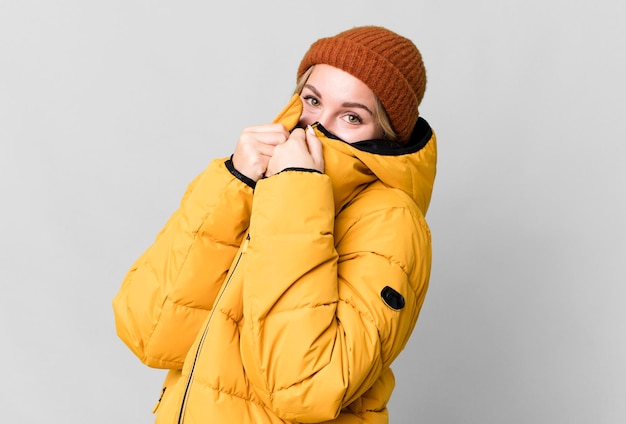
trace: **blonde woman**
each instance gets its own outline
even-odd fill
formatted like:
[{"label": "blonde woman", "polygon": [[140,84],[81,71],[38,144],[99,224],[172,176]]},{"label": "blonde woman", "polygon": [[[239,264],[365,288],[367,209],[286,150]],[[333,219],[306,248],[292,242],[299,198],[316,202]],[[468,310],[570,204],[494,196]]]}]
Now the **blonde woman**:
[{"label": "blonde woman", "polygon": [[418,110],[426,87],[426,76],[421,54],[411,41],[381,26],[355,27],[312,44],[299,65],[297,92],[273,123],[244,129],[230,158],[215,159],[189,186],[179,206],[146,252],[133,264],[113,302],[118,335],[147,366],[169,370],[155,408],[157,423],[388,423],[387,404],[395,383],[390,366],[408,342],[427,291],[431,266],[431,235],[425,219],[435,179],[436,142],[434,133]]}]

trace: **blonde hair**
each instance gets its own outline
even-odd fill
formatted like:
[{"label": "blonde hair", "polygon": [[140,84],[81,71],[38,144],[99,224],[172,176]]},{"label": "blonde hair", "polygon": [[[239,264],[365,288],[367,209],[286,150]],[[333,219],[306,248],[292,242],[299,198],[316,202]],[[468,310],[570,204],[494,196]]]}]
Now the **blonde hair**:
[{"label": "blonde hair", "polygon": [[[395,142],[399,141],[397,135],[393,129],[389,118],[379,98],[374,93],[375,103],[374,115],[377,122],[383,133],[383,139]],[[312,72],[315,65],[313,65],[307,69],[297,81],[296,87],[293,94],[301,94],[305,84]]]}]

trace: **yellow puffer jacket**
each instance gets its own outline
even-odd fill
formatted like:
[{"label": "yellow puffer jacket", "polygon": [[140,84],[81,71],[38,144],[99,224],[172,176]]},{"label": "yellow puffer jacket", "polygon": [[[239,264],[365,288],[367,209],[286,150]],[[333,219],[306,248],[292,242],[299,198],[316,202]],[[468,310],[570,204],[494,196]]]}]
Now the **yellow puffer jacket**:
[{"label": "yellow puffer jacket", "polygon": [[[424,217],[429,204],[435,176],[436,152],[435,135],[421,117],[408,146],[394,148],[365,142],[350,144],[334,139],[320,127],[315,130],[323,145],[326,174],[289,170],[259,181],[254,190],[232,175],[224,159],[214,160],[189,186],[178,208],[149,248],[131,268],[113,302],[118,335],[145,365],[169,370],[158,406],[156,423],[388,423],[387,403],[395,384],[390,365],[404,347],[414,327],[427,290],[431,266],[431,236]],[[276,120],[293,129],[303,106],[296,95]]]}]

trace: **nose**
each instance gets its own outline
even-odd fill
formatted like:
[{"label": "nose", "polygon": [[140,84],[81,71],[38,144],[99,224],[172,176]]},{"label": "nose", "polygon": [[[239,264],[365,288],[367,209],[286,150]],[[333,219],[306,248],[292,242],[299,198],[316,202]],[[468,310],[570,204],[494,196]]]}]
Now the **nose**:
[{"label": "nose", "polygon": [[299,122],[299,126],[304,127],[311,125],[317,122],[328,131],[332,132],[332,128],[330,128],[331,124],[331,120],[329,118],[327,113],[322,112],[314,114],[304,112],[301,117]]}]

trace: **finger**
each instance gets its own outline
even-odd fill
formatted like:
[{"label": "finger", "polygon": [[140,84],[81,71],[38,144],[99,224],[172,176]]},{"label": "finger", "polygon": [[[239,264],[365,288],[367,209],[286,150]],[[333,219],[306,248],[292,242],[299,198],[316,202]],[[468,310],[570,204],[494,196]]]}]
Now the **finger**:
[{"label": "finger", "polygon": [[315,169],[319,170],[320,172],[324,172],[324,164],[323,149],[322,144],[318,137],[316,136],[315,132],[311,126],[308,126],[306,132],[306,140],[309,153],[315,165]]},{"label": "finger", "polygon": [[316,135],[312,127],[307,125],[306,135],[306,139],[307,145],[309,152],[317,164],[321,162],[319,161],[323,161],[323,151],[321,142]]},{"label": "finger", "polygon": [[244,146],[241,150],[241,155],[248,158],[252,161],[256,161],[255,157],[261,156],[265,157],[269,157],[273,156],[276,146],[268,144],[260,143],[255,143],[253,144]]},{"label": "finger", "polygon": [[270,123],[272,124],[267,124],[262,127],[266,127],[263,130],[270,132],[275,132],[283,134],[287,136],[288,137],[290,133],[290,132],[283,124],[279,123]]},{"label": "finger", "polygon": [[306,138],[304,130],[300,128],[298,128],[293,130],[288,139],[288,141],[294,141],[302,144],[306,149]]},{"label": "finger", "polygon": [[243,130],[242,134],[256,139],[261,142],[269,144],[279,144],[285,142],[288,138],[290,134],[282,124],[269,124],[260,126],[250,127]]},{"label": "finger", "polygon": [[277,146],[259,143],[258,147],[258,151],[260,155],[268,157],[272,157],[274,154],[275,149]]},{"label": "finger", "polygon": [[243,133],[240,137],[239,144],[243,146],[249,146],[246,148],[255,149],[260,145],[265,145],[273,147],[284,143],[287,139],[285,135],[276,133]]},{"label": "finger", "polygon": [[289,134],[278,133],[272,132],[268,132],[266,133],[256,133],[254,136],[256,142],[268,145],[276,146],[282,144],[288,140]]},{"label": "finger", "polygon": [[281,132],[288,133],[284,125],[276,123],[266,124],[246,127],[243,131],[246,132],[254,132],[258,133],[267,132]]}]

